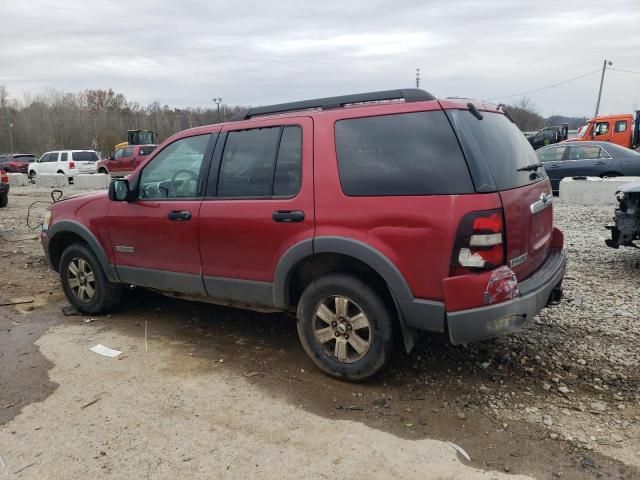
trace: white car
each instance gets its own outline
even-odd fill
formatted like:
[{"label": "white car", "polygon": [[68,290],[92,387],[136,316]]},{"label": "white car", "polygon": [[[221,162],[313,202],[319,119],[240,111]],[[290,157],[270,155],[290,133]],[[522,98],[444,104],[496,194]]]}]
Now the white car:
[{"label": "white car", "polygon": [[28,169],[28,175],[30,180],[35,183],[35,179],[38,174],[53,174],[60,173],[66,175],[71,181],[75,175],[81,173],[96,173],[99,157],[95,150],[63,150],[57,151],[46,152],[35,162],[30,163]]}]

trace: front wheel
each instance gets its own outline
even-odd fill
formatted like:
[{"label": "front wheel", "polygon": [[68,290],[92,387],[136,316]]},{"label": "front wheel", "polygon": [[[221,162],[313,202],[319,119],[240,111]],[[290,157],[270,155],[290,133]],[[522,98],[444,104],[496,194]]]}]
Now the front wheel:
[{"label": "front wheel", "polygon": [[59,272],[63,289],[68,300],[78,311],[89,314],[97,314],[107,312],[119,303],[123,294],[123,287],[109,282],[100,264],[88,247],[82,244],[72,244],[65,249],[61,257],[59,268]]},{"label": "front wheel", "polygon": [[6,193],[0,195],[0,208],[3,208],[7,206],[8,204],[8,194]]},{"label": "front wheel", "polygon": [[391,356],[393,348],[393,314],[377,292],[358,278],[343,274],[331,274],[312,282],[302,294],[297,311],[298,320],[297,324],[299,337],[306,352],[320,369],[329,375],[351,381],[363,381],[378,373],[386,364]]}]

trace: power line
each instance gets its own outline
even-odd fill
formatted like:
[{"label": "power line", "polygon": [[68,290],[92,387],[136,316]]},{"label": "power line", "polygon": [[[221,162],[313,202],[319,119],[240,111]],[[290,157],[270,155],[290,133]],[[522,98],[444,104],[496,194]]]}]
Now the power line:
[{"label": "power line", "polygon": [[612,70],[628,73],[639,75],[640,75],[640,72],[629,70],[617,68],[610,67],[609,69]]},{"label": "power line", "polygon": [[598,69],[579,76],[575,77],[544,87],[516,94],[505,96],[499,96],[486,99],[484,100],[490,100],[505,99],[522,96],[537,92],[554,88],[559,86],[594,74],[600,72],[600,69]]}]

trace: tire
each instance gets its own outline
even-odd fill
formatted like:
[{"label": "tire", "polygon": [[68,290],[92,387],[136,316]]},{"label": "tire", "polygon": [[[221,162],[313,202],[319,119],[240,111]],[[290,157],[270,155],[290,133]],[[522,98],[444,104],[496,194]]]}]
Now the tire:
[{"label": "tire", "polygon": [[[62,254],[59,267],[60,278],[64,292],[68,300],[78,311],[88,314],[95,314],[106,313],[114,307],[121,301],[124,290],[122,286],[109,282],[100,264],[90,249],[85,244],[75,243],[67,247]],[[74,270],[84,275],[75,275]],[[84,285],[84,294],[81,292]],[[93,290],[93,295],[89,289]]]},{"label": "tire", "polygon": [[108,174],[108,171],[106,169],[102,168],[100,169],[99,169],[98,173],[103,174]]},{"label": "tire", "polygon": [[28,173],[28,177],[31,183],[34,184],[36,183],[36,177],[37,175],[35,171],[31,171]]},{"label": "tire", "polygon": [[0,195],[0,208],[3,208],[7,206],[8,204],[8,193],[6,193]]},{"label": "tire", "polygon": [[302,294],[297,309],[297,327],[300,340],[305,351],[317,366],[328,375],[350,381],[364,381],[377,373],[384,367],[391,357],[394,345],[394,315],[379,294],[360,279],[347,274],[330,274],[310,283]]}]

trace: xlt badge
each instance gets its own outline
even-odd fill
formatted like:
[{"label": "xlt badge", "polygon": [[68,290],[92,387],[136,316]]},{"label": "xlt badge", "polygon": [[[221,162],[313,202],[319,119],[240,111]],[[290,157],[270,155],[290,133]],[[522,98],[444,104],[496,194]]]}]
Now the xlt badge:
[{"label": "xlt badge", "polygon": [[524,253],[524,254],[514,258],[509,261],[509,266],[512,267],[522,264],[526,262],[528,258],[528,253]]}]

